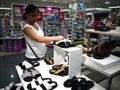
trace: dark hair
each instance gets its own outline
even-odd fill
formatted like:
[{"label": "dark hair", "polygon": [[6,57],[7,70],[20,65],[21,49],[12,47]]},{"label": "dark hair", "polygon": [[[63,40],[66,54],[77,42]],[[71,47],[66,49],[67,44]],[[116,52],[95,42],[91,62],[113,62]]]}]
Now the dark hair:
[{"label": "dark hair", "polygon": [[36,5],[30,4],[28,6],[27,4],[25,11],[23,15],[23,20],[26,20],[26,18],[25,14],[28,14],[33,12],[37,10],[39,13],[39,9],[35,6]]}]

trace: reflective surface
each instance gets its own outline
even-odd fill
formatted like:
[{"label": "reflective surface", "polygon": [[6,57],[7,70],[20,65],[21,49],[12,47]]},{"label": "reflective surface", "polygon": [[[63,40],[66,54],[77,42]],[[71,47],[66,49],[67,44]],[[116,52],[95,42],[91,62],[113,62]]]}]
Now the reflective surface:
[{"label": "reflective surface", "polygon": [[17,65],[21,62],[22,62],[23,59],[24,61],[24,53],[22,52],[23,53],[12,54],[1,56],[0,57],[0,88],[2,88],[9,84],[11,82],[20,83],[20,81],[16,70],[15,65]]}]

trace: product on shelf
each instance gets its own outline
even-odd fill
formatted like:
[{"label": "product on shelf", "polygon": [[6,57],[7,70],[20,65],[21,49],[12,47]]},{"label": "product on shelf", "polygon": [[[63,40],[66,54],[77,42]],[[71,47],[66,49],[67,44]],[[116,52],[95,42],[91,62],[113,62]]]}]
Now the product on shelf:
[{"label": "product on shelf", "polygon": [[71,87],[71,90],[88,90],[94,86],[94,82],[90,80],[86,80],[85,78],[81,77],[74,76],[70,79],[67,79],[64,83],[63,85],[68,88]]},{"label": "product on shelf", "polygon": [[65,76],[68,75],[68,66],[61,64],[63,65],[56,65],[52,67],[53,68],[49,70],[50,74],[61,76]]}]

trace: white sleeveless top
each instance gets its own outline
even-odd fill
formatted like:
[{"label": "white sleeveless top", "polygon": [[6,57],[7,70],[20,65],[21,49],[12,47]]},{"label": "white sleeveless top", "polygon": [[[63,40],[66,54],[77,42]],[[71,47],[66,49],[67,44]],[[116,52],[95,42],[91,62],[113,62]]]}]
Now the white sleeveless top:
[{"label": "white sleeveless top", "polygon": [[[25,38],[25,39],[31,46],[35,52],[38,56],[39,57],[44,57],[46,53],[47,48],[45,44],[46,43],[40,43],[33,40],[24,34]],[[39,34],[40,36],[44,36],[44,34],[42,30],[38,24],[36,23],[35,23],[38,27],[40,29],[37,30],[32,26],[28,24],[25,24],[23,29],[24,31],[24,28],[29,27],[33,29],[31,30],[33,30]],[[32,59],[32,58],[36,58],[32,51],[27,44],[25,45],[27,46],[25,56]]]}]

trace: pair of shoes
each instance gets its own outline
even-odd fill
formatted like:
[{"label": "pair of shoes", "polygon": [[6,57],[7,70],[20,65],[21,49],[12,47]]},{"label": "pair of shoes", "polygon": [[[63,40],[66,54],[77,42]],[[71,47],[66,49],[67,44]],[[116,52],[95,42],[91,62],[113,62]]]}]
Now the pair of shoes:
[{"label": "pair of shoes", "polygon": [[40,77],[42,78],[38,78],[36,82],[37,85],[40,85],[43,90],[52,90],[58,86],[57,82],[51,80],[53,79],[49,78],[44,78]]},{"label": "pair of shoes", "polygon": [[55,65],[51,67],[53,68],[49,70],[50,74],[61,76],[65,76],[68,75],[68,68],[69,70],[68,66],[61,64],[59,65]]},{"label": "pair of shoes", "polygon": [[92,56],[97,59],[103,59],[110,56],[110,54],[102,51],[93,51],[93,55]]},{"label": "pair of shoes", "polygon": [[53,65],[52,68],[55,69],[59,69],[67,66],[63,64],[59,64],[61,65]]},{"label": "pair of shoes", "polygon": [[13,82],[10,82],[9,85],[4,88],[4,90],[24,90],[24,89],[22,85],[17,85]]},{"label": "pair of shoes", "polygon": [[24,61],[18,65],[22,68],[20,69],[26,70],[24,69],[29,69],[40,65],[39,62],[35,61],[25,61],[27,60]]},{"label": "pair of shoes", "polygon": [[32,88],[32,86],[30,82],[27,86],[27,89],[30,90],[38,90],[36,88]]},{"label": "pair of shoes", "polygon": [[83,41],[82,46],[86,48],[89,46],[89,47],[94,47],[96,45],[91,42],[90,41],[90,45],[87,43],[89,42],[84,42]]},{"label": "pair of shoes", "polygon": [[76,45],[72,44],[71,40],[63,39],[65,40],[61,40],[55,43],[56,45],[62,48],[66,48],[73,47]]},{"label": "pair of shoes", "polygon": [[38,61],[34,60],[30,61],[28,61],[29,63],[33,65],[33,67],[36,67],[40,65],[40,63]]},{"label": "pair of shoes", "polygon": [[93,49],[87,52],[87,56],[92,57],[94,57],[96,59],[103,59],[110,56],[111,50],[108,48],[107,47],[105,44],[101,45],[95,46],[92,48]]},{"label": "pair of shoes", "polygon": [[71,87],[71,90],[88,90],[94,86],[94,82],[93,82],[89,80],[84,79],[86,78],[73,76],[71,79],[67,79],[64,83],[64,86],[67,87]]},{"label": "pair of shoes", "polygon": [[103,59],[110,56],[111,51],[108,47],[107,49],[107,45],[106,47],[103,43],[103,45],[101,45],[94,47],[94,49],[92,51],[92,56],[97,59]]},{"label": "pair of shoes", "polygon": [[34,79],[32,78],[37,79],[40,75],[41,77],[41,75],[38,70],[37,70],[33,68],[31,69],[26,69],[24,70],[22,75],[21,76],[22,79],[27,82],[30,82]]},{"label": "pair of shoes", "polygon": [[[37,78],[37,80],[34,80],[34,82],[30,83],[27,85],[27,88],[28,90],[52,90],[57,87],[58,84],[55,81],[52,81],[50,78],[44,78],[44,79],[40,77]],[[36,84],[36,87],[35,86],[33,86],[33,83],[34,83],[34,85]],[[38,88],[40,88],[38,89]],[[34,87],[34,88],[33,87]],[[37,89],[36,89],[37,88]]]},{"label": "pair of shoes", "polygon": [[55,64],[54,63],[53,57],[48,57],[50,58],[47,57],[43,60],[47,63],[46,64],[51,65]]}]

